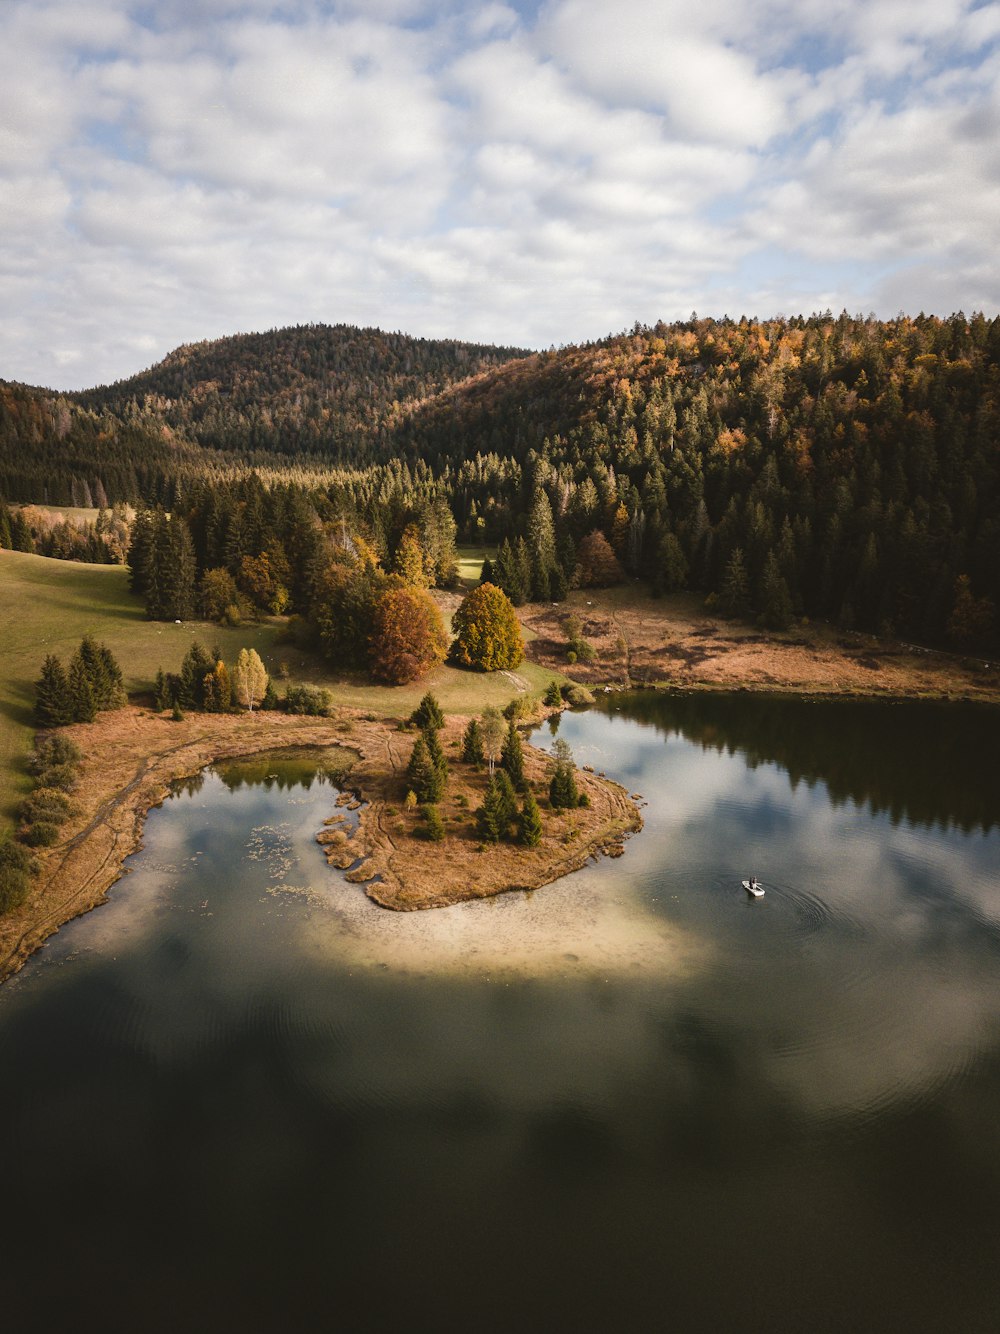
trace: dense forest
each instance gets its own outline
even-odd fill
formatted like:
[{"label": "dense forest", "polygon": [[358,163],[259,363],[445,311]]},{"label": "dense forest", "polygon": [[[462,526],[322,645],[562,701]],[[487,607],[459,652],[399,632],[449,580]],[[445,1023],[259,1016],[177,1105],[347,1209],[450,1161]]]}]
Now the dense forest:
[{"label": "dense forest", "polygon": [[[225,565],[236,579],[243,556],[261,556],[270,540],[251,512],[268,502],[239,497],[247,485],[365,543],[385,569],[398,564],[402,533],[415,523],[423,541],[449,511],[460,539],[501,545],[490,578],[516,601],[563,596],[568,586],[641,577],[659,591],[698,589],[721,614],[754,615],[776,629],[804,616],[834,619],[841,626],[983,649],[996,648],[1000,566],[1000,319],[918,316],[887,321],[828,315],[766,321],[698,319],[635,329],[596,343],[536,354],[313,326],[183,348],[132,381],[70,397],[0,383],[0,494],[19,502],[161,505],[190,524],[198,577]],[[241,507],[251,509],[250,541],[213,537]],[[299,589],[289,588],[289,607],[310,602],[302,560],[285,551]]]}]

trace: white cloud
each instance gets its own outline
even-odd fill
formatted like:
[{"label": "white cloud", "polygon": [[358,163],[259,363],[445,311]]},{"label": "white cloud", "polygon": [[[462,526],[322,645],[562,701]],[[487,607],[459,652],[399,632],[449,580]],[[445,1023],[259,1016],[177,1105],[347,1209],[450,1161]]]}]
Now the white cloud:
[{"label": "white cloud", "polygon": [[413,331],[542,346],[596,336],[639,319],[811,308],[998,307],[993,261],[1000,119],[1000,5],[951,0],[866,4],[862,0],[624,1],[612,10],[594,0],[549,0],[534,17],[525,5],[404,0],[339,5],[322,0],[166,0],[152,8],[130,0],[17,0],[0,7],[0,303],[0,376],[72,387],[128,374],[183,340],[307,319],[351,320]]}]

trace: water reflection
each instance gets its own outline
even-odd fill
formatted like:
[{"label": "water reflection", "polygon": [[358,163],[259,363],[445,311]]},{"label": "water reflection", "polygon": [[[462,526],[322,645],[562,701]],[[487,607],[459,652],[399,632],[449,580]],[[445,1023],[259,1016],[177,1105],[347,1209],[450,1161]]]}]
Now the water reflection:
[{"label": "water reflection", "polygon": [[[303,757],[277,757],[206,774],[149,817],[144,848],[106,907],[66,929],[0,997],[0,1070],[13,1073],[0,1100],[0,1136],[19,1219],[7,1244],[12,1302],[44,1290],[46,1321],[66,1324],[98,1281],[109,1328],[352,1328],[603,1331],[620,1328],[927,1331],[994,1328],[996,1239],[1000,1232],[1000,992],[1000,831],[986,818],[962,833],[975,803],[938,769],[938,788],[920,778],[921,819],[910,797],[845,795],[844,774],[861,774],[887,735],[877,725],[852,731],[857,753],[833,735],[832,794],[815,756],[808,781],[790,779],[761,723],[752,757],[722,712],[679,724],[671,702],[639,698],[559,721],[577,757],[645,795],[645,827],[616,862],[602,862],[541,891],[427,913],[387,914],[326,865],[313,837],[337,798],[335,781],[294,776]],[[783,749],[795,748],[796,702],[773,723]],[[766,898],[752,902],[738,885],[753,870],[766,881]],[[966,772],[981,773],[985,757],[970,743]],[[852,727],[849,714],[827,714],[833,734]]]},{"label": "water reflection", "polygon": [[1000,818],[1000,769],[994,761],[1000,747],[1000,711],[982,706],[954,703],[817,700],[704,693],[678,696],[641,692],[628,696],[601,697],[601,707],[607,710],[625,709],[628,715],[668,735],[676,734],[706,748],[729,754],[740,753],[751,770],[762,764],[780,764],[792,786],[821,782],[835,805],[850,803],[889,815],[891,820],[959,828],[966,831],[995,829]]}]

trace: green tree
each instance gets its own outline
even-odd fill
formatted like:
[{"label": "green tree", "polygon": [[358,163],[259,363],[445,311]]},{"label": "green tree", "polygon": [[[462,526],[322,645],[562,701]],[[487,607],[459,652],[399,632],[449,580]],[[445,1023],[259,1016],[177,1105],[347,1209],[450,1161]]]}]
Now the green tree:
[{"label": "green tree", "polygon": [[511,719],[508,723],[507,732],[501,755],[501,766],[510,778],[515,789],[523,790],[527,787],[524,769],[523,748],[520,733]]},{"label": "green tree", "polygon": [[434,751],[437,735],[432,731],[423,731],[417,738],[412,749],[406,776],[407,787],[414,793],[417,801],[422,804],[436,803],[444,796],[447,779],[447,767],[438,747],[436,757]]},{"label": "green tree", "polygon": [[481,584],[470,591],[453,615],[453,626],[456,636],[451,648],[451,659],[459,665],[486,671],[509,669],[519,665],[524,655],[524,645],[514,608],[502,590],[491,584]]},{"label": "green tree", "polygon": [[538,846],[541,840],[542,832],[541,814],[534,795],[529,791],[525,796],[523,804],[518,817],[518,841],[522,846],[531,847]]},{"label": "green tree", "polygon": [[422,729],[429,729],[440,730],[444,725],[444,716],[439,703],[432,692],[427,692],[422,698],[419,704],[410,717],[410,721]]},{"label": "green tree", "polygon": [[778,630],[786,630],[793,622],[793,612],[791,596],[774,552],[769,552],[765,562],[761,584],[761,620],[767,629]]},{"label": "green tree", "polygon": [[83,658],[77,650],[70,664],[68,680],[73,722],[89,722],[95,720],[97,709],[93,692]]},{"label": "green tree", "polygon": [[481,728],[478,719],[471,719],[463,735],[462,752],[462,758],[464,762],[480,767],[485,763],[485,756]]},{"label": "green tree", "polygon": [[437,803],[425,803],[420,810],[425,822],[425,836],[431,841],[437,842],[443,841],[446,835],[446,830]]},{"label": "green tree", "polygon": [[726,566],[719,595],[719,608],[723,615],[733,618],[747,615],[750,609],[749,582],[742,549],[737,547],[732,552]]},{"label": "green tree", "polygon": [[553,753],[555,760],[555,767],[550,781],[549,792],[550,803],[553,809],[565,809],[577,807],[580,803],[579,793],[575,778],[575,766],[569,744],[562,738],[557,738],[553,746]]},{"label": "green tree", "polygon": [[41,727],[61,727],[73,721],[74,704],[67,675],[60,660],[54,655],[50,654],[44,659],[39,680],[35,684],[36,695],[34,712],[36,720]]}]

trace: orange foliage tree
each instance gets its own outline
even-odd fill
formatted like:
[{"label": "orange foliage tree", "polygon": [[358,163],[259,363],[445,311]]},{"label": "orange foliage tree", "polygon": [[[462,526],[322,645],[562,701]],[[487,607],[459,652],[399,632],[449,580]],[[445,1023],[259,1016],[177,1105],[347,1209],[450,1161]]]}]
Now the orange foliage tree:
[{"label": "orange foliage tree", "polygon": [[377,596],[373,608],[371,633],[369,639],[370,671],[375,679],[396,685],[414,680],[444,660],[448,642],[440,612],[432,597],[423,589],[406,586],[387,587]]}]

